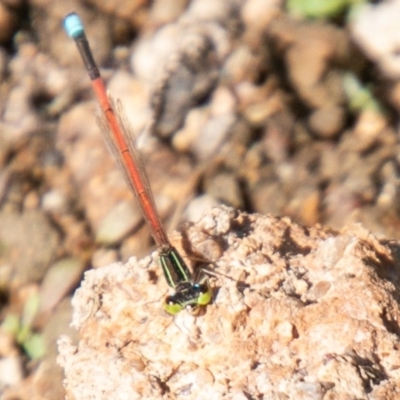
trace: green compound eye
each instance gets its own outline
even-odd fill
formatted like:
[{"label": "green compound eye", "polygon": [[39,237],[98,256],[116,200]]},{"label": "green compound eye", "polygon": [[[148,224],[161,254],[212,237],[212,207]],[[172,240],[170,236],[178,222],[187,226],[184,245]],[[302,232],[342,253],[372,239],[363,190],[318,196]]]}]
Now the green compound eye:
[{"label": "green compound eye", "polygon": [[174,296],[170,296],[166,298],[166,299],[163,307],[166,312],[172,315],[175,315],[182,311],[183,307],[181,304],[174,302],[173,297]]},{"label": "green compound eye", "polygon": [[199,293],[200,293],[197,298],[197,305],[205,306],[206,305],[210,303],[212,299],[212,292],[210,286],[207,285],[209,284],[205,284],[199,285],[201,284],[194,284],[194,289],[197,285],[199,288]]}]

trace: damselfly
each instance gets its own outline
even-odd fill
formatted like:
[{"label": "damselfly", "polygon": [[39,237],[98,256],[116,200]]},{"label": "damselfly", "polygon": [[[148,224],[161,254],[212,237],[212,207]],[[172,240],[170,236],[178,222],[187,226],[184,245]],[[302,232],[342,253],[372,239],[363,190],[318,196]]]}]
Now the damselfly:
[{"label": "damselfly", "polygon": [[202,306],[209,304],[212,298],[212,293],[206,275],[201,273],[198,279],[193,279],[189,269],[178,252],[171,244],[164,229],[155,204],[148,179],[139,153],[135,145],[131,129],[121,104],[110,99],[106,91],[104,82],[92,54],[81,19],[76,13],[69,13],[64,20],[64,27],[67,33],[75,42],[91,80],[93,89],[100,106],[100,110],[98,118],[100,128],[118,164],[124,173],[128,185],[136,197],[141,208],[144,217],[150,229],[158,249],[161,266],[168,285],[176,291],[165,299],[164,308],[167,312],[174,315],[183,309],[195,312]]}]

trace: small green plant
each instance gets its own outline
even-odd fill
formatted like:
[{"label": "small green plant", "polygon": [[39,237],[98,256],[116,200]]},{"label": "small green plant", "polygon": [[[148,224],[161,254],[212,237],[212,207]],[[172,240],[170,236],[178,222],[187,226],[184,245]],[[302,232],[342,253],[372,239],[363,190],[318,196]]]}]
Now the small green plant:
[{"label": "small green plant", "polygon": [[287,4],[287,8],[290,14],[297,16],[309,18],[334,18],[347,11],[351,12],[351,9],[360,5],[367,2],[367,0],[288,0]]},{"label": "small green plant", "polygon": [[24,306],[22,316],[11,313],[7,315],[1,325],[1,329],[13,335],[16,341],[24,350],[31,359],[41,359],[45,354],[45,343],[42,335],[32,331],[32,324],[39,308],[39,296],[35,294],[28,298]]},{"label": "small green plant", "polygon": [[375,111],[379,113],[383,112],[382,107],[379,101],[375,98],[372,90],[369,85],[365,85],[359,80],[355,74],[348,72],[343,75],[343,86],[346,96],[348,100],[349,107],[351,111],[356,112],[362,111],[367,109]]}]

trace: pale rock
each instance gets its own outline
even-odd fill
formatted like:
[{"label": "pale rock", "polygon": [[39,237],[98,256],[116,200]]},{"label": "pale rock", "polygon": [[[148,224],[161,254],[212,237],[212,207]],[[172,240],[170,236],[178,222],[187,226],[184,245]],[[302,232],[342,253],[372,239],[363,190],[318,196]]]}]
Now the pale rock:
[{"label": "pale rock", "polygon": [[[287,218],[246,214],[227,207],[214,207],[199,222],[188,226],[184,232],[187,248],[199,238],[221,243],[220,257],[207,267],[213,269],[210,279],[215,298],[200,317],[195,317],[184,311],[173,317],[162,312],[161,303],[168,289],[154,255],[139,261],[132,259],[125,265],[115,264],[86,272],[81,288],[75,294],[73,324],[80,332],[80,344],[76,346],[65,336],[59,340],[59,362],[64,368],[67,399],[148,399],[166,397],[194,399],[227,398],[282,398],[299,399],[346,398],[369,399],[395,398],[395,388],[400,384],[398,338],[400,313],[396,291],[399,280],[399,261],[396,257],[397,242],[381,242],[358,224],[339,233],[319,226],[304,229]],[[201,247],[195,250],[201,254]]]}]

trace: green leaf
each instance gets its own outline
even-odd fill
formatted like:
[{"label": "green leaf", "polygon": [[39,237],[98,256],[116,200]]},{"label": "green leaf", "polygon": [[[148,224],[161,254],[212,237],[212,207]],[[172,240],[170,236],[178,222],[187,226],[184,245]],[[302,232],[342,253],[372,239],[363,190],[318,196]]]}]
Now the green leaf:
[{"label": "green leaf", "polygon": [[378,100],[374,96],[372,91],[370,87],[363,85],[359,79],[352,73],[348,72],[343,75],[343,87],[345,92],[348,99],[349,106],[350,110],[355,111],[361,111],[366,109],[370,109],[378,112],[382,112],[382,108]]},{"label": "green leaf", "polygon": [[287,5],[288,11],[292,14],[307,17],[321,18],[328,17],[334,17],[344,11],[348,6],[352,5],[354,1],[350,0],[288,0]]},{"label": "green leaf", "polygon": [[19,316],[15,314],[11,313],[11,314],[6,315],[1,325],[2,330],[11,334],[15,337],[16,337],[21,327],[20,322]]},{"label": "green leaf", "polygon": [[42,335],[41,334],[33,333],[27,339],[23,344],[22,346],[25,351],[30,358],[33,359],[38,359],[43,358],[43,357],[46,353],[46,348],[45,341]]},{"label": "green leaf", "polygon": [[27,299],[24,305],[24,307],[22,317],[22,325],[24,326],[31,327],[31,326],[36,315],[39,309],[40,300],[39,295],[38,293],[34,293]]}]

